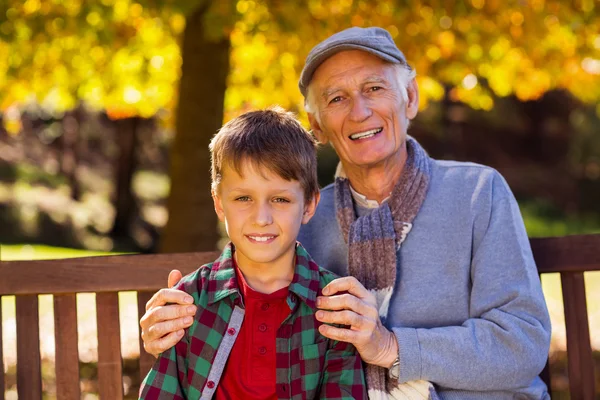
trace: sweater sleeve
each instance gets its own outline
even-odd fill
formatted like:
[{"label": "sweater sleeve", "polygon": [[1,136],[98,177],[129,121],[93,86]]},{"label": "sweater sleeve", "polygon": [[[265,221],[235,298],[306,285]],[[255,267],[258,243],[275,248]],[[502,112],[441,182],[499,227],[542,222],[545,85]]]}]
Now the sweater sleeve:
[{"label": "sweater sleeve", "polygon": [[548,355],[550,339],[550,320],[528,239],[517,203],[503,178],[496,172],[492,179],[491,197],[485,211],[474,217],[472,254],[470,274],[471,279],[469,317],[461,326],[445,326],[426,329],[418,328],[391,328],[399,341],[400,383],[412,380],[423,379],[447,388],[478,391],[505,390],[527,387],[542,370]]}]

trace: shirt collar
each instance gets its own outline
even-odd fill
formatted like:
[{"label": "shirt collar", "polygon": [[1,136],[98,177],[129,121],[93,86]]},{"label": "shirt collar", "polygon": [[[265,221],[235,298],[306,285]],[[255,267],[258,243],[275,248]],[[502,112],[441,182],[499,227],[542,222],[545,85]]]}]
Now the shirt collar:
[{"label": "shirt collar", "polygon": [[[233,262],[233,253],[236,247],[230,242],[226,246],[218,259],[212,265],[207,288],[208,304],[212,304],[234,294],[240,297],[240,291]],[[308,253],[298,241],[296,244],[296,258],[295,273],[289,288],[289,292],[293,293],[310,307],[316,310],[316,298],[320,287],[319,270],[317,264],[313,261]],[[288,295],[288,304],[292,307],[291,301]]]},{"label": "shirt collar", "polygon": [[354,190],[352,186],[349,185],[352,197],[355,203],[359,206],[365,208],[371,209],[378,208],[382,204],[388,200],[390,196],[386,197],[380,204],[378,201],[374,200],[367,199],[367,197],[360,193]]}]

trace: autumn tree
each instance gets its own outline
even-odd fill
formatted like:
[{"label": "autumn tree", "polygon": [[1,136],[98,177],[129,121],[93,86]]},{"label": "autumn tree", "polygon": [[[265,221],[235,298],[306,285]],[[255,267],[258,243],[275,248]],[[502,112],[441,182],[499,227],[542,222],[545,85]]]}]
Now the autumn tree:
[{"label": "autumn tree", "polygon": [[[304,106],[296,84],[305,56],[312,46],[329,35],[350,25],[386,27],[418,73],[421,107],[444,98],[463,102],[474,108],[488,110],[494,106],[494,96],[516,95],[521,100],[536,99],[549,90],[563,87],[584,102],[597,103],[600,98],[600,16],[593,0],[566,2],[555,0],[510,1],[488,0],[450,1],[333,0],[329,1],[233,0],[220,1],[182,0],[102,0],[92,4],[78,0],[67,1],[11,0],[0,11],[0,77],[0,107],[4,112],[34,96],[39,103],[60,112],[74,107],[78,100],[107,111],[113,118],[154,115],[160,109],[168,110],[164,122],[175,126],[176,134],[171,151],[171,193],[168,204],[170,219],[164,231],[162,249],[166,251],[188,251],[214,248],[216,237],[216,220],[210,199],[207,144],[222,122],[248,109],[276,104],[301,113]],[[15,129],[19,118],[3,118],[6,127]]]}]

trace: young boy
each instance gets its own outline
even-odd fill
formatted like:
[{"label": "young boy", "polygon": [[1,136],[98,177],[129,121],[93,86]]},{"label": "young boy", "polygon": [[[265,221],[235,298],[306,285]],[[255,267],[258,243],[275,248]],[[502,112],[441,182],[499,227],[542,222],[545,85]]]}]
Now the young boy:
[{"label": "young boy", "polygon": [[315,298],[336,275],[319,268],[296,240],[301,224],[308,222],[315,212],[319,198],[317,178],[315,141],[290,113],[276,108],[246,113],[226,124],[213,139],[210,145],[212,160],[212,196],[219,219],[224,222],[231,241],[216,261],[201,267],[194,273],[182,279],[176,287],[191,294],[198,309],[193,323],[176,346],[161,354],[141,386],[140,399],[161,399],[367,399],[361,360],[353,345],[325,338],[318,331],[319,322],[315,318]]}]

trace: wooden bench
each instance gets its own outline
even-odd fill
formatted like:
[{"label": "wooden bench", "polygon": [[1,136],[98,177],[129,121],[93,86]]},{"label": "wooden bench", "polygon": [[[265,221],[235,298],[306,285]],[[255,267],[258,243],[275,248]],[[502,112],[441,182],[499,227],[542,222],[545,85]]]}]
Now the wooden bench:
[{"label": "wooden bench", "polygon": [[[165,285],[169,270],[176,268],[187,274],[203,264],[214,260],[219,253],[196,253],[94,257],[62,260],[3,262],[0,267],[0,296],[16,295],[17,363],[17,390],[19,400],[40,400],[42,396],[41,367],[39,339],[38,294],[53,294],[55,327],[56,381],[57,400],[80,400],[79,365],[77,337],[76,293],[96,292],[98,339],[98,386],[101,400],[118,400],[123,398],[122,366],[118,301],[118,291],[137,291],[139,316],[143,315],[146,303],[154,292]],[[592,400],[595,395],[594,371],[585,296],[583,271],[600,271],[600,234],[549,238],[532,239],[531,244],[540,274],[557,272],[561,274],[567,336],[568,365],[571,399]],[[155,360],[144,351],[140,341],[140,375],[142,379]],[[0,307],[0,400],[4,400],[4,367],[2,363],[2,320]],[[549,383],[548,365],[543,374],[544,380]]]}]

